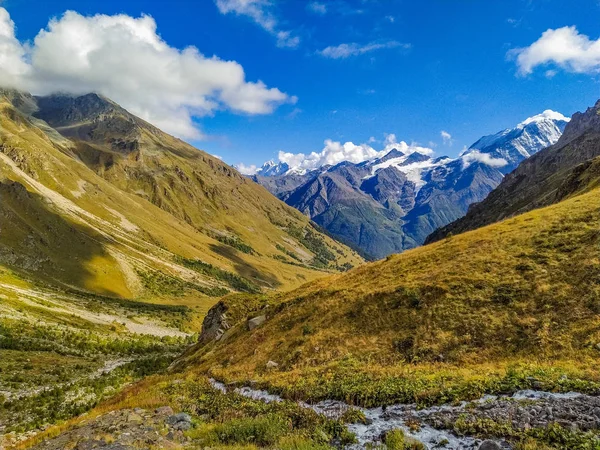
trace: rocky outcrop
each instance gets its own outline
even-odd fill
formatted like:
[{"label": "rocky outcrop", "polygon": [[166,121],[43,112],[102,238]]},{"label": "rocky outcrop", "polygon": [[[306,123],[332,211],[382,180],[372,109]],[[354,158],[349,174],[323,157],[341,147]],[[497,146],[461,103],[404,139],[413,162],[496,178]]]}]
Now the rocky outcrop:
[{"label": "rocky outcrop", "polygon": [[173,415],[170,407],[162,407],[154,411],[138,408],[113,411],[95,418],[83,422],[78,426],[69,430],[34,447],[33,449],[56,450],[63,450],[69,448],[84,450],[100,448],[104,450],[133,450],[143,448],[169,449],[178,448],[188,444],[189,439],[184,435],[184,431],[189,430],[192,426],[192,418],[187,414],[182,413]]},{"label": "rocky outcrop", "polygon": [[204,344],[214,341],[219,341],[227,330],[231,327],[227,320],[227,306],[222,300],[209,310],[203,321],[201,333],[199,337],[199,343]]}]

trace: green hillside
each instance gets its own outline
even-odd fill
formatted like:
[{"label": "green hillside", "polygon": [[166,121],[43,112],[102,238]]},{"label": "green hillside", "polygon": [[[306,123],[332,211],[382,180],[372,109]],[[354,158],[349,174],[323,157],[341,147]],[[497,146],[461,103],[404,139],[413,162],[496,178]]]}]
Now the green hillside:
[{"label": "green hillside", "polygon": [[[84,127],[57,125],[51,117],[64,118],[56,109],[49,116],[42,99],[14,91],[0,91],[0,422],[3,432],[29,430],[82,413],[133,380],[165,368],[193,340],[206,312],[221,296],[235,292],[257,293],[288,289],[358,264],[363,260],[351,250],[324,235],[309,220],[233,170],[224,163],[152,127],[106,99],[91,94],[66,115],[86,123]],[[85,158],[95,153],[103,161],[112,160],[101,170]],[[136,148],[136,156],[115,150],[124,143]],[[45,110],[47,122],[33,116]]]},{"label": "green hillside", "polygon": [[[217,344],[199,345],[182,360],[182,366],[229,381],[256,382],[291,397],[309,399],[337,398],[366,406],[400,402],[439,403],[532,386],[534,381],[548,390],[598,390],[600,377],[596,364],[600,339],[599,292],[600,268],[600,193],[596,188],[563,202],[370,264],[347,273],[307,284],[294,291],[269,297],[235,297],[223,300],[230,323],[238,319]],[[267,322],[248,332],[246,318],[266,314]],[[277,369],[266,369],[269,360],[278,363]],[[594,184],[598,181],[588,172],[588,182]]]}]

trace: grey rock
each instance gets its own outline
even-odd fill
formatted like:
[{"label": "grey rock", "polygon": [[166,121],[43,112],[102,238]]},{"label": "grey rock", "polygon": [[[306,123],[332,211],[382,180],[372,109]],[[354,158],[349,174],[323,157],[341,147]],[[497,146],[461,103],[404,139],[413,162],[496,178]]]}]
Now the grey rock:
[{"label": "grey rock", "polygon": [[155,412],[160,415],[171,415],[174,413],[173,409],[169,406],[163,406],[156,409]]},{"label": "grey rock", "polygon": [[166,423],[172,425],[178,424],[178,423],[182,422],[191,424],[192,419],[190,415],[186,413],[179,413],[170,416],[166,419]]},{"label": "grey rock", "polygon": [[268,369],[273,369],[278,367],[279,365],[279,364],[271,360],[267,362],[266,367]]},{"label": "grey rock", "polygon": [[212,307],[208,312],[203,321],[201,333],[198,340],[201,343],[206,343],[220,340],[223,336],[226,330],[230,328],[230,325],[227,321],[227,306],[221,301]]},{"label": "grey rock", "polygon": [[261,315],[251,319],[247,321],[248,330],[252,330],[263,324],[266,320],[266,316],[265,315]]},{"label": "grey rock", "polygon": [[181,421],[174,424],[173,427],[176,430],[184,431],[188,430],[192,427],[192,423],[190,422],[185,421]]},{"label": "grey rock", "polygon": [[502,448],[499,444],[495,442],[490,440],[486,440],[480,445],[479,450],[502,450]]}]

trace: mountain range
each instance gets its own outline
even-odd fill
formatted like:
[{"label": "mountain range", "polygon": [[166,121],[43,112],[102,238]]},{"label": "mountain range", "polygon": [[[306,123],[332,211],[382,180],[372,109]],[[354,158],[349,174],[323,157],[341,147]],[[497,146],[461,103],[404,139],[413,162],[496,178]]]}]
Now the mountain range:
[{"label": "mountain range", "polygon": [[309,171],[283,163],[267,162],[252,176],[253,180],[265,187],[276,196],[309,217],[339,240],[358,250],[367,258],[376,259],[421,245],[432,231],[463,216],[470,205],[481,201],[523,160],[558,141],[569,119],[558,113],[548,110],[522,122],[515,127],[481,138],[457,158],[435,157],[417,147],[395,148],[372,159],[359,163],[343,162],[334,166],[325,166]]}]

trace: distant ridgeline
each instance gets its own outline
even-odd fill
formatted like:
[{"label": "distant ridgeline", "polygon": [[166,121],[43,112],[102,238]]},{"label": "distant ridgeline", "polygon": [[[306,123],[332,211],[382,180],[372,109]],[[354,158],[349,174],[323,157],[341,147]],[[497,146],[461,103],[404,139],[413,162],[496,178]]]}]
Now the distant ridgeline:
[{"label": "distant ridgeline", "polygon": [[365,257],[378,259],[423,244],[427,236],[438,228],[464,216],[470,205],[482,201],[501,181],[504,175],[515,169],[521,161],[558,141],[569,119],[551,110],[525,120],[517,126],[480,139],[457,158],[441,157],[435,158],[418,150],[401,151],[397,149],[362,163],[343,162],[334,166],[325,166],[309,171],[282,163],[267,162],[252,178],[281,199],[315,221],[335,237],[360,251]]}]

